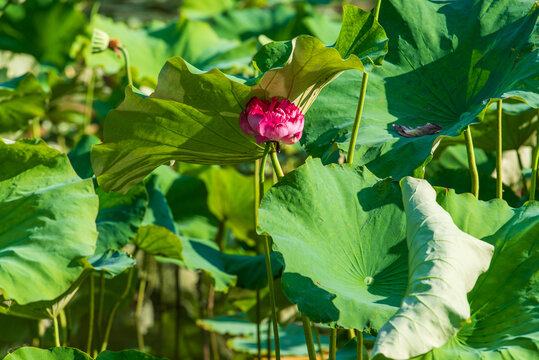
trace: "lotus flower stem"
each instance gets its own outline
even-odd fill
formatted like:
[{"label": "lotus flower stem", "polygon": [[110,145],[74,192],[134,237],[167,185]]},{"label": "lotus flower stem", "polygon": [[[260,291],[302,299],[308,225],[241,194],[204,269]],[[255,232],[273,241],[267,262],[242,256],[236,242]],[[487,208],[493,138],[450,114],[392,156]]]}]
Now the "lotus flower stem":
[{"label": "lotus flower stem", "polygon": [[119,46],[118,49],[122,54],[124,58],[124,62],[125,66],[128,85],[133,85],[132,76],[130,66],[130,62],[128,53],[127,49],[123,46]]},{"label": "lotus flower stem", "polygon": [[273,168],[279,182],[284,176],[284,174],[279,161],[275,147],[272,147],[271,153],[271,157]]},{"label": "lotus flower stem", "polygon": [[323,360],[324,358],[323,350],[321,342],[320,335],[318,328],[315,326],[313,326],[314,330],[315,337],[317,342],[318,352],[320,356],[320,359]]},{"label": "lotus flower stem", "polygon": [[[259,160],[255,160],[254,165],[254,226],[255,230],[257,226],[258,212],[258,208],[260,204],[260,164]],[[257,359],[261,359],[261,318],[260,295],[260,289],[256,289],[256,328],[257,350]]]},{"label": "lotus flower stem", "polygon": [[357,349],[357,360],[363,360],[363,332],[358,330],[355,330],[356,335]]},{"label": "lotus flower stem", "polygon": [[95,82],[95,77],[94,70],[92,67],[90,70],[90,77],[88,82],[88,86],[87,90],[85,108],[85,114],[84,121],[82,129],[82,134],[83,136],[88,126],[90,125],[92,116]]},{"label": "lotus flower stem", "polygon": [[330,360],[336,360],[336,353],[337,347],[336,343],[337,337],[337,328],[331,328],[330,330],[329,359]]},{"label": "lotus flower stem", "polygon": [[303,314],[301,314],[306,342],[308,351],[309,359],[310,360],[316,360],[316,353],[314,345],[313,338],[310,321],[308,317]]},{"label": "lotus flower stem", "polygon": [[522,191],[521,196],[525,196],[525,195],[528,191],[527,186],[527,182],[526,177],[523,171],[524,168],[520,149],[519,147],[516,151],[517,157],[518,162],[521,176],[522,187]]},{"label": "lotus flower stem", "polygon": [[[276,309],[275,294],[271,264],[270,252],[270,248],[268,236],[263,235],[264,245],[264,250],[269,289],[270,293],[270,303],[272,314],[272,319],[274,336],[275,350],[275,359],[280,360],[280,349],[278,325]],[[271,144],[270,142],[266,142],[266,144],[261,162],[259,179],[260,183],[259,188],[260,195],[259,196],[261,200],[263,196],[265,176],[264,171],[266,165],[268,154],[270,150]],[[268,353],[271,353],[271,349],[268,347]]]},{"label": "lotus flower stem", "polygon": [[132,281],[134,271],[132,266],[128,273],[128,277],[125,290],[117,300],[112,309],[109,315],[105,332],[101,348],[101,353],[107,349],[108,341],[110,334],[113,320],[115,315],[117,311],[124,299],[128,296]]},{"label": "lotus flower stem", "polygon": [[58,317],[59,317],[59,322],[61,333],[61,337],[63,340],[62,346],[66,346],[68,338],[68,334],[67,321],[66,315],[64,309],[60,309]]},{"label": "lotus flower stem", "polygon": [[479,194],[479,177],[475,159],[473,141],[470,126],[468,125],[465,131],[466,144],[467,150],[468,160],[471,178],[471,183],[472,193],[477,199]]},{"label": "lotus flower stem", "polygon": [[89,307],[90,305],[89,314],[89,324],[88,335],[87,350],[86,352],[91,356],[93,337],[94,326],[95,304],[95,282],[94,275],[90,274],[90,298]]},{"label": "lotus flower stem", "polygon": [[104,304],[105,281],[104,270],[101,270],[100,275],[99,299],[98,307],[97,322],[98,333],[98,337],[101,338],[102,332],[102,323]]},{"label": "lotus flower stem", "polygon": [[535,195],[537,184],[537,180],[539,161],[539,130],[538,128],[537,135],[537,143],[536,145],[532,163],[532,171],[531,178],[530,195],[529,200],[535,200]]},{"label": "lotus flower stem", "polygon": [[54,317],[53,318],[54,337],[56,347],[60,347],[61,345],[60,341],[59,328],[57,316],[56,316]]},{"label": "lotus flower stem", "polygon": [[503,100],[497,100],[497,145],[496,168],[496,198],[502,199],[503,197],[502,190],[503,192],[502,174],[502,123],[502,104]]},{"label": "lotus flower stem", "polygon": [[137,341],[140,352],[144,352],[144,337],[142,331],[141,317],[143,308],[146,287],[147,277],[147,273],[146,269],[141,269],[140,274],[140,279],[137,300],[135,314],[135,318],[137,337]]},{"label": "lotus flower stem", "polygon": [[[347,156],[347,163],[353,163],[353,161],[358,133],[364,105],[368,80],[368,73],[364,72],[363,74],[360,92],[354,123]],[[377,0],[375,6],[373,10],[373,15],[376,22],[378,19],[381,1],[382,0]]]}]

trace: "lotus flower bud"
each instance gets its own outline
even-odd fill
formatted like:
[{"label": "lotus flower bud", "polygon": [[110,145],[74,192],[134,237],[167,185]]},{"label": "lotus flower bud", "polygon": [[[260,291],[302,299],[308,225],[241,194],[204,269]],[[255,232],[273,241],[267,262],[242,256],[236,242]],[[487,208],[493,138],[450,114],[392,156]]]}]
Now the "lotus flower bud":
[{"label": "lotus flower bud", "polygon": [[260,144],[269,141],[273,141],[282,142],[286,144],[294,144],[301,138],[304,125],[304,116],[296,105],[286,99],[272,98],[271,101],[264,100],[254,97],[247,104],[245,108],[240,115],[239,124],[241,128],[246,134],[255,136],[255,140]]}]

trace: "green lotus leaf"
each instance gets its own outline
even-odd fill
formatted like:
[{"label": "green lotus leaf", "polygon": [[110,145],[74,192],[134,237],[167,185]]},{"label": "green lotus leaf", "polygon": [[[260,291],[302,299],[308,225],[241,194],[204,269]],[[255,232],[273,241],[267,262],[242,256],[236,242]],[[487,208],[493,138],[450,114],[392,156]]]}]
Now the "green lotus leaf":
[{"label": "green lotus leaf", "polygon": [[33,55],[39,62],[63,68],[70,59],[70,49],[77,36],[83,34],[85,25],[87,21],[83,12],[78,9],[75,3],[49,0],[41,0],[39,1],[30,1],[21,6],[9,6],[3,15],[0,25],[0,48],[18,53],[25,53]]},{"label": "green lotus leaf", "polygon": [[[23,347],[7,355],[3,360],[86,360],[92,360],[94,359],[82,351],[74,348],[64,347],[57,347],[49,349],[43,349],[31,347]],[[124,350],[119,352],[105,351],[101,352],[94,360],[163,360],[134,350]]]},{"label": "green lotus leaf", "polygon": [[407,289],[399,311],[380,329],[373,351],[373,356],[380,354],[392,359],[408,359],[425,353],[443,345],[457,333],[471,316],[467,296],[474,286],[479,275],[488,269],[494,248],[490,243],[481,241],[460,230],[453,222],[449,213],[436,203],[436,191],[424,180],[407,177],[400,182],[407,221],[407,240],[410,257],[409,262],[410,270]]},{"label": "green lotus leaf", "polygon": [[504,201],[496,200],[486,202],[477,200],[470,194],[456,195],[453,190],[438,189],[437,201],[450,213],[455,223],[459,228],[476,237],[496,246],[489,270],[480,276],[474,288],[468,295],[472,317],[457,334],[443,346],[415,359],[428,360],[439,360],[457,357],[466,360],[477,360],[481,359],[500,360],[508,358],[521,359],[532,359],[536,357],[539,341],[537,335],[539,321],[536,315],[539,308],[537,301],[537,264],[539,260],[539,251],[536,244],[539,237],[539,206],[537,202],[530,202],[520,208],[512,209]]},{"label": "green lotus leaf", "polygon": [[[529,1],[498,0],[494,2],[468,0],[455,2],[388,0],[381,5],[380,21],[389,37],[389,51],[382,67],[373,69],[369,76],[366,100],[357,140],[354,162],[367,165],[378,177],[392,176],[397,179],[410,174],[428,160],[435,142],[440,135],[453,137],[459,135],[466,126],[481,120],[489,103],[499,98],[515,98],[526,101],[531,107],[538,108],[539,96],[537,92],[538,50],[530,51],[535,40],[535,26],[539,10]],[[356,70],[344,74],[326,88],[306,116],[304,135],[302,141],[310,155],[326,157],[337,148],[347,152],[358,101],[362,74]],[[441,131],[436,134],[408,138],[400,136],[392,125],[418,127],[428,123],[441,125]]]},{"label": "green lotus leaf", "polygon": [[[157,167],[173,160],[202,164],[222,164],[248,162],[261,157],[263,149],[254,141],[254,137],[246,135],[239,127],[239,116],[245,105],[253,96],[268,98],[278,96],[292,100],[305,112],[323,87],[345,70],[352,69],[363,69],[363,63],[357,56],[351,55],[344,61],[337,49],[325,47],[316,37],[300,36],[290,42],[290,54],[285,64],[277,63],[275,59],[269,59],[272,68],[256,79],[250,81],[251,88],[241,79],[226,76],[216,69],[203,74],[188,65],[183,59],[176,57],[169,59],[161,71],[156,91],[146,99],[137,95],[131,87],[126,90],[126,100],[115,110],[110,112],[106,121],[103,144],[94,146],[92,153],[92,164],[100,185],[104,189],[125,192]],[[266,51],[273,46],[268,45],[260,50],[271,58],[272,52]],[[352,52],[363,51],[364,47],[370,48],[371,44],[356,47]],[[380,25],[367,22],[361,25],[373,27]],[[364,12],[363,17],[372,16]]]},{"label": "green lotus leaf", "polygon": [[140,227],[136,236],[133,240],[133,243],[140,249],[149,254],[162,256],[174,259],[183,260],[182,249],[182,242],[178,236],[166,228],[161,226],[151,224],[149,225],[145,225]]},{"label": "green lotus leaf", "polygon": [[49,95],[43,89],[34,75],[27,74],[22,76],[0,84],[0,133],[6,133],[26,129],[30,120],[44,115]]},{"label": "green lotus leaf", "polygon": [[259,234],[266,233],[272,236],[274,243],[273,250],[281,254],[285,265],[282,277],[283,290],[291,301],[298,304],[299,310],[315,322],[334,323],[347,328],[364,329],[370,327],[378,329],[397,311],[407,286],[408,270],[408,251],[406,247],[406,224],[400,189],[397,183],[389,179],[381,180],[364,168],[350,165],[332,165],[324,167],[319,159],[307,159],[305,164],[287,175],[264,196],[259,211]]},{"label": "green lotus leaf", "polygon": [[97,215],[98,203],[91,180],[81,180],[73,170],[66,156],[51,148],[41,141],[29,139],[7,145],[0,141],[0,162],[3,168],[0,178],[0,217],[2,221],[0,225],[0,284],[3,300],[21,305],[42,301],[49,301],[55,299],[67,291],[81,275],[85,267],[83,259],[94,253],[97,236],[95,220]]},{"label": "green lotus leaf", "polygon": [[104,271],[110,276],[114,277],[120,274],[128,268],[132,267],[135,263],[135,259],[129,254],[122,251],[109,249],[102,254],[95,255],[87,259],[92,267],[98,272]]}]

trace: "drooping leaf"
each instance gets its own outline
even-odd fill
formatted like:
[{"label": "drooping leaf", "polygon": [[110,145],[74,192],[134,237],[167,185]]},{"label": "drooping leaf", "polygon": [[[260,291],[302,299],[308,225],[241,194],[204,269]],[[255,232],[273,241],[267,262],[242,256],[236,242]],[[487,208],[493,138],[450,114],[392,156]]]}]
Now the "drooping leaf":
[{"label": "drooping leaf", "polygon": [[114,192],[107,193],[98,187],[95,192],[99,195],[99,212],[96,221],[99,234],[97,245],[96,254],[101,254],[110,249],[120,249],[127,244],[136,234],[139,227],[142,223],[148,202],[148,195],[143,183],[137,185],[125,194],[114,193]]},{"label": "drooping leaf", "polygon": [[63,68],[70,59],[70,48],[77,35],[82,34],[86,23],[86,16],[76,7],[75,3],[49,0],[38,0],[26,3],[22,6],[11,6],[7,8],[0,24],[0,48],[18,53],[25,53],[33,55],[40,62]]},{"label": "drooping leaf", "polygon": [[131,267],[135,264],[135,259],[125,252],[118,250],[111,250],[104,251],[104,253],[95,255],[89,258],[88,259],[89,263],[91,264],[95,271],[99,272],[104,271],[109,275],[114,277],[120,274],[125,270]]},{"label": "drooping leaf", "polygon": [[168,258],[181,260],[183,259],[182,250],[183,247],[182,242],[178,236],[164,227],[150,224],[151,225],[145,225],[140,227],[136,236],[133,240],[134,244],[146,253],[153,255],[163,256]]},{"label": "drooping leaf", "polygon": [[[73,170],[66,156],[39,141],[30,139],[7,145],[0,141],[0,160],[3,170],[0,176],[0,216],[2,220],[0,227],[0,285],[4,301],[13,301],[20,305],[55,299],[67,291],[70,287],[81,275],[84,269],[83,258],[94,253],[97,236],[95,220],[98,208],[98,200],[95,194],[91,180],[81,180]],[[4,308],[10,304],[3,303]]]},{"label": "drooping leaf", "polygon": [[256,237],[256,232],[254,224],[254,177],[242,175],[232,168],[218,168],[212,167],[199,176],[204,182],[208,191],[208,196],[207,200],[209,209],[223,224],[231,229],[236,237],[249,243],[253,244]]},{"label": "drooping leaf", "polygon": [[378,329],[395,313],[405,292],[408,270],[407,260],[408,254],[405,239],[405,220],[400,190],[397,184],[390,179],[380,180],[363,168],[346,165],[324,167],[318,159],[308,159],[305,164],[287,175],[264,196],[259,212],[259,233],[265,232],[272,236],[274,243],[274,250],[282,255],[285,265],[282,277],[283,289],[290,300],[297,304],[300,311],[316,322],[334,322],[346,328],[364,329],[370,327]]},{"label": "drooping leaf", "polygon": [[[467,125],[481,120],[485,109],[493,99],[514,97],[525,100],[535,109],[539,104],[537,92],[537,50],[530,52],[534,37],[534,28],[539,10],[529,1],[512,1],[508,0],[443,2],[391,0],[381,6],[380,21],[389,37],[389,51],[382,67],[376,68],[370,73],[364,110],[359,130],[354,161],[368,166],[377,176],[384,177],[390,175],[398,179],[411,173],[430,157],[433,144],[440,135],[457,136]],[[306,116],[304,135],[302,141],[310,155],[327,157],[335,143],[340,151],[347,152],[358,101],[362,74],[357,72],[347,72],[325,89]],[[401,125],[413,128],[434,122],[442,127],[440,134],[409,138],[399,136],[392,125]]]},{"label": "drooping leaf", "polygon": [[46,103],[48,95],[41,86],[35,76],[31,74],[27,74],[4,83],[0,84],[0,133],[12,132],[26,129],[30,120],[41,117],[45,114]]},{"label": "drooping leaf", "polygon": [[380,354],[392,359],[408,359],[425,353],[444,344],[457,333],[470,317],[470,307],[468,303],[467,294],[474,286],[479,275],[488,269],[494,248],[490,243],[481,241],[460,230],[453,222],[449,213],[436,203],[436,192],[426,181],[407,177],[401,181],[402,194],[407,218],[407,240],[410,257],[409,261],[410,271],[406,293],[399,310],[380,330],[373,351],[373,356]]},{"label": "drooping leaf", "polygon": [[[243,80],[226,76],[218,70],[202,73],[190,68],[184,60],[178,57],[169,59],[160,74],[156,91],[146,99],[136,95],[132,88],[126,89],[126,99],[117,109],[109,113],[105,126],[104,143],[93,148],[92,163],[100,185],[103,189],[125,192],[155,168],[172,160],[202,164],[224,164],[246,162],[262,157],[262,147],[256,144],[253,137],[243,133],[239,126],[239,116],[245,105],[254,95],[262,98],[283,97],[295,102],[303,111],[307,110],[322,88],[344,71],[350,69],[363,69],[363,62],[354,54],[343,60],[337,49],[325,47],[316,37],[300,36],[290,41],[290,53],[285,63],[280,62],[287,57],[271,58],[275,53],[267,50],[280,45],[268,44],[260,50],[265,61],[271,64],[263,75],[248,82],[252,87],[247,86]],[[362,50],[370,44],[364,44],[351,52]],[[366,24],[371,27],[380,27],[377,23]],[[363,17],[372,16],[364,12]]]},{"label": "drooping leaf", "polygon": [[210,211],[207,202],[208,192],[205,184],[201,179],[187,175],[180,174],[169,167],[163,166],[155,170],[152,176],[155,176],[157,184],[165,195],[173,217],[176,230],[179,235],[194,238],[215,238],[217,231],[218,221]]},{"label": "drooping leaf", "polygon": [[539,342],[537,336],[538,320],[536,315],[539,307],[537,301],[537,264],[539,257],[537,242],[539,235],[539,207],[537,202],[531,202],[520,208],[512,209],[504,201],[496,200],[486,202],[477,200],[470,194],[459,195],[445,189],[438,189],[437,201],[450,213],[456,225],[462,230],[495,246],[494,253],[489,270],[480,276],[474,288],[468,296],[471,310],[471,318],[453,338],[443,346],[417,358],[423,360],[439,360],[456,357],[466,360],[490,359],[501,360],[506,358],[531,359],[536,357]]},{"label": "drooping leaf", "polygon": [[93,135],[87,135],[85,134],[77,143],[73,148],[68,154],[69,159],[74,169],[81,178],[89,178],[94,175],[93,170],[91,166],[90,155],[90,151],[92,146],[100,143],[99,138]]},{"label": "drooping leaf", "polygon": [[[218,245],[212,240],[193,239],[184,237],[182,240],[183,248],[183,261],[159,257],[158,259],[163,262],[171,262],[181,266],[185,266],[191,270],[202,270],[209,274],[213,279],[215,284],[215,291],[227,292],[230,286],[236,286],[249,289],[259,289],[267,286],[267,274],[265,266],[265,259],[263,255],[255,256],[226,254],[220,251]],[[276,258],[272,255],[272,271],[274,276],[278,275],[282,268]]]}]

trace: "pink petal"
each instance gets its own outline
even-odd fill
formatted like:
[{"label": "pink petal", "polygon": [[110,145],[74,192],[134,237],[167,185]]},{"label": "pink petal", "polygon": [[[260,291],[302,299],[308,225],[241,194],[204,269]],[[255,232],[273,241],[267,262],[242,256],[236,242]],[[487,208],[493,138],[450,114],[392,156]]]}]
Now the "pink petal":
[{"label": "pink petal", "polygon": [[243,132],[249,135],[257,135],[256,131],[255,131],[251,128],[247,119],[247,116],[244,111],[240,114],[239,125]]}]

